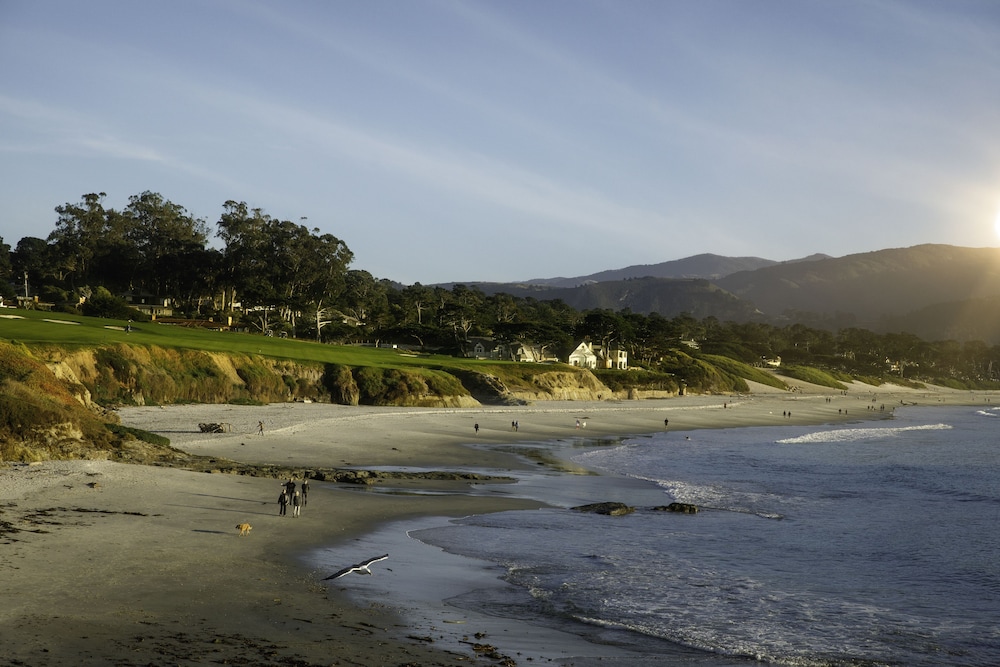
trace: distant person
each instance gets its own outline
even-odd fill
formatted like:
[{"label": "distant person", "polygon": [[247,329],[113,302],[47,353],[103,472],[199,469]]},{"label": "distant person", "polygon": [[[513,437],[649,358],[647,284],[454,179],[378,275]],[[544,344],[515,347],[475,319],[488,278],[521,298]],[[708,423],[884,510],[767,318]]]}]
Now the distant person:
[{"label": "distant person", "polygon": [[279,516],[285,516],[287,512],[287,508],[289,501],[289,497],[286,491],[282,490],[279,496],[278,503],[279,501]]},{"label": "distant person", "polygon": [[291,501],[293,508],[293,517],[298,517],[300,514],[302,502],[302,499],[298,491],[293,494]]},{"label": "distant person", "polygon": [[476,432],[477,436],[480,428],[480,425],[477,423],[475,423],[474,426],[475,434]]},{"label": "distant person", "polygon": [[258,421],[258,435],[263,436],[264,434],[264,425],[262,421]]},{"label": "distant person", "polygon": [[296,491],[296,485],[294,480],[290,479],[284,484],[285,491],[290,498]]},{"label": "distant person", "polygon": [[304,478],[300,486],[302,494],[302,504],[304,507],[307,503],[308,489],[309,489],[308,478]]},{"label": "distant person", "polygon": [[664,425],[665,429],[669,428],[669,420],[670,419],[666,418],[664,420]]}]

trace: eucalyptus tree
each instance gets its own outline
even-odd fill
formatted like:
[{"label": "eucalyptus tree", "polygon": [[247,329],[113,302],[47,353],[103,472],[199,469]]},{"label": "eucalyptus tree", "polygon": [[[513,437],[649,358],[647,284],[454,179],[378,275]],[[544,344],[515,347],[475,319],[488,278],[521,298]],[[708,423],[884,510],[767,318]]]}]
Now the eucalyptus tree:
[{"label": "eucalyptus tree", "polygon": [[[420,326],[425,324],[424,312],[429,311],[434,311],[435,297],[434,290],[418,282],[403,288],[400,292],[399,304],[402,310],[402,324],[410,323]],[[433,317],[428,320],[433,322]]]},{"label": "eucalyptus tree", "polygon": [[330,234],[320,234],[318,228],[309,229],[304,225],[275,219],[258,209],[249,209],[245,203],[230,200],[225,203],[217,234],[224,242],[222,280],[229,291],[231,304],[237,291],[246,311],[253,312],[262,331],[271,330],[270,314],[276,313],[295,330],[298,314],[308,312],[315,318],[317,338],[326,322],[325,311],[343,290],[345,275],[353,255],[344,242]]},{"label": "eucalyptus tree", "polygon": [[577,324],[575,331],[577,338],[587,338],[601,345],[606,351],[614,340],[624,345],[624,338],[625,322],[621,315],[606,309],[586,311],[581,321]]},{"label": "eucalyptus tree", "polygon": [[50,262],[51,248],[45,239],[34,237],[22,237],[10,255],[13,273],[12,280],[18,284],[17,293],[27,297],[32,287],[36,289],[41,286],[41,280],[46,276],[47,268]]},{"label": "eucalyptus tree", "polygon": [[147,191],[130,197],[128,206],[122,211],[124,226],[124,236],[133,252],[129,288],[143,288],[157,295],[175,295],[193,288],[196,282],[191,280],[193,271],[197,271],[197,266],[191,266],[191,259],[205,250],[209,231],[205,222],[190,215],[185,208],[166,199],[160,194]]},{"label": "eucalyptus tree", "polygon": [[54,229],[48,236],[48,242],[51,246],[48,259],[48,272],[58,281],[73,284],[85,284],[101,280],[91,274],[95,262],[110,252],[108,221],[109,212],[102,205],[106,194],[102,192],[83,195],[82,201],[76,204],[67,203],[54,209],[58,215]]},{"label": "eucalyptus tree", "polygon": [[370,273],[364,270],[348,270],[345,277],[345,285],[342,296],[343,311],[354,318],[360,325],[369,327],[381,316],[388,311],[388,301],[385,284],[377,279]]},{"label": "eucalyptus tree", "polygon": [[4,286],[3,291],[3,296],[10,296],[9,286],[14,276],[13,271],[11,247],[0,238],[0,286]]},{"label": "eucalyptus tree", "polygon": [[[288,267],[295,269],[288,274],[289,283],[297,285],[294,303],[300,303],[316,315],[317,339],[321,330],[322,315],[328,304],[335,302],[344,290],[347,272],[350,264],[353,260],[353,254],[343,241],[331,234],[320,234],[318,227],[311,230],[302,225],[297,225],[294,236],[295,242],[291,244],[292,254],[288,255]],[[302,255],[295,258],[294,253]]]},{"label": "eucalyptus tree", "polygon": [[442,324],[450,327],[454,334],[456,342],[460,344],[465,342],[473,332],[482,330],[485,318],[483,314],[485,301],[485,296],[481,290],[461,284],[457,284],[452,288],[450,296],[440,314]]},{"label": "eucalyptus tree", "polygon": [[[269,290],[267,256],[267,226],[271,219],[259,208],[249,209],[246,203],[227,200],[223,206],[223,211],[217,224],[216,236],[224,242],[219,280],[224,291],[223,311],[232,311],[239,302],[245,309],[259,307],[262,302],[270,301],[264,294]],[[267,329],[267,312],[265,308],[263,329]]]}]

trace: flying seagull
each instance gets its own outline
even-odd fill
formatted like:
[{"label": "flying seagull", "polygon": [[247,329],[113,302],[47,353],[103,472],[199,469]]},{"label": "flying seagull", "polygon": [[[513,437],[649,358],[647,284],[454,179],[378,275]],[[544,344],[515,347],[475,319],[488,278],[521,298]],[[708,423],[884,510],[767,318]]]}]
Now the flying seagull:
[{"label": "flying seagull", "polygon": [[373,575],[369,567],[373,563],[384,560],[388,558],[388,554],[384,555],[368,559],[352,566],[345,568],[323,579],[324,580],[328,580],[335,579],[354,572],[361,574]]}]

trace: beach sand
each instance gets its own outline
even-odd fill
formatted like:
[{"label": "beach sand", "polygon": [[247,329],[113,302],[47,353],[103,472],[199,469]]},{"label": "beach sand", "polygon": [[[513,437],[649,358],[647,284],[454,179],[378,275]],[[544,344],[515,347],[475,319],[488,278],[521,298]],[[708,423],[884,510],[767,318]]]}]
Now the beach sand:
[{"label": "beach sand", "polygon": [[[428,637],[413,637],[391,605],[352,603],[349,580],[322,581],[331,572],[311,570],[305,555],[325,545],[349,544],[385,524],[538,506],[536,501],[470,492],[464,482],[408,481],[400,487],[440,493],[361,493],[329,484],[313,484],[301,517],[278,517],[277,498],[282,480],[96,461],[0,465],[0,592],[0,665],[498,665],[498,658],[476,654],[471,644],[491,639],[470,639],[467,650],[439,647]],[[829,423],[886,417],[899,404],[979,404],[988,395],[937,389],[853,386],[847,395],[801,384],[791,393],[755,386],[751,396],[688,396],[665,400],[590,403],[541,401],[529,406],[456,409],[372,408],[299,403],[262,406],[196,405],[121,409],[122,422],[168,436],[174,446],[191,453],[249,463],[289,466],[304,471],[315,467],[388,466],[442,470],[518,471],[538,464],[499,451],[469,445],[629,435],[662,431],[668,418],[670,431],[756,425]],[[225,423],[230,432],[208,435],[197,428],[201,422]],[[550,661],[573,655],[573,645],[552,645]],[[252,523],[252,533],[240,538],[236,524]],[[533,638],[536,655],[546,640]],[[358,560],[380,554],[358,552]],[[470,637],[483,630],[469,626]]]}]

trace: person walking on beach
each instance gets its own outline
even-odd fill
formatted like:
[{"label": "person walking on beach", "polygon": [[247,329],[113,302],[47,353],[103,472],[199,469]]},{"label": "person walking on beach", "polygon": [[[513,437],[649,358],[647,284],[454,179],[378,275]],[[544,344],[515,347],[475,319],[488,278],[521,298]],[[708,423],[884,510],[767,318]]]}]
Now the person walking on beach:
[{"label": "person walking on beach", "polygon": [[293,479],[289,479],[284,485],[285,491],[288,495],[290,497],[295,493],[296,489],[296,485]]},{"label": "person walking on beach", "polygon": [[279,504],[279,516],[285,516],[287,513],[287,507],[289,502],[289,498],[286,491],[282,490],[278,500]]},{"label": "person walking on beach", "polygon": [[474,426],[475,433],[478,435],[478,434],[480,427],[478,423],[475,423]]},{"label": "person walking on beach", "polygon": [[300,486],[302,494],[302,504],[304,507],[307,503],[308,489],[309,488],[308,479],[304,477],[302,482]]},{"label": "person walking on beach", "polygon": [[292,497],[293,517],[297,517],[300,515],[301,507],[301,497],[299,492],[295,492]]},{"label": "person walking on beach", "polygon": [[264,426],[262,421],[258,421],[258,435],[263,436],[264,434]]}]

